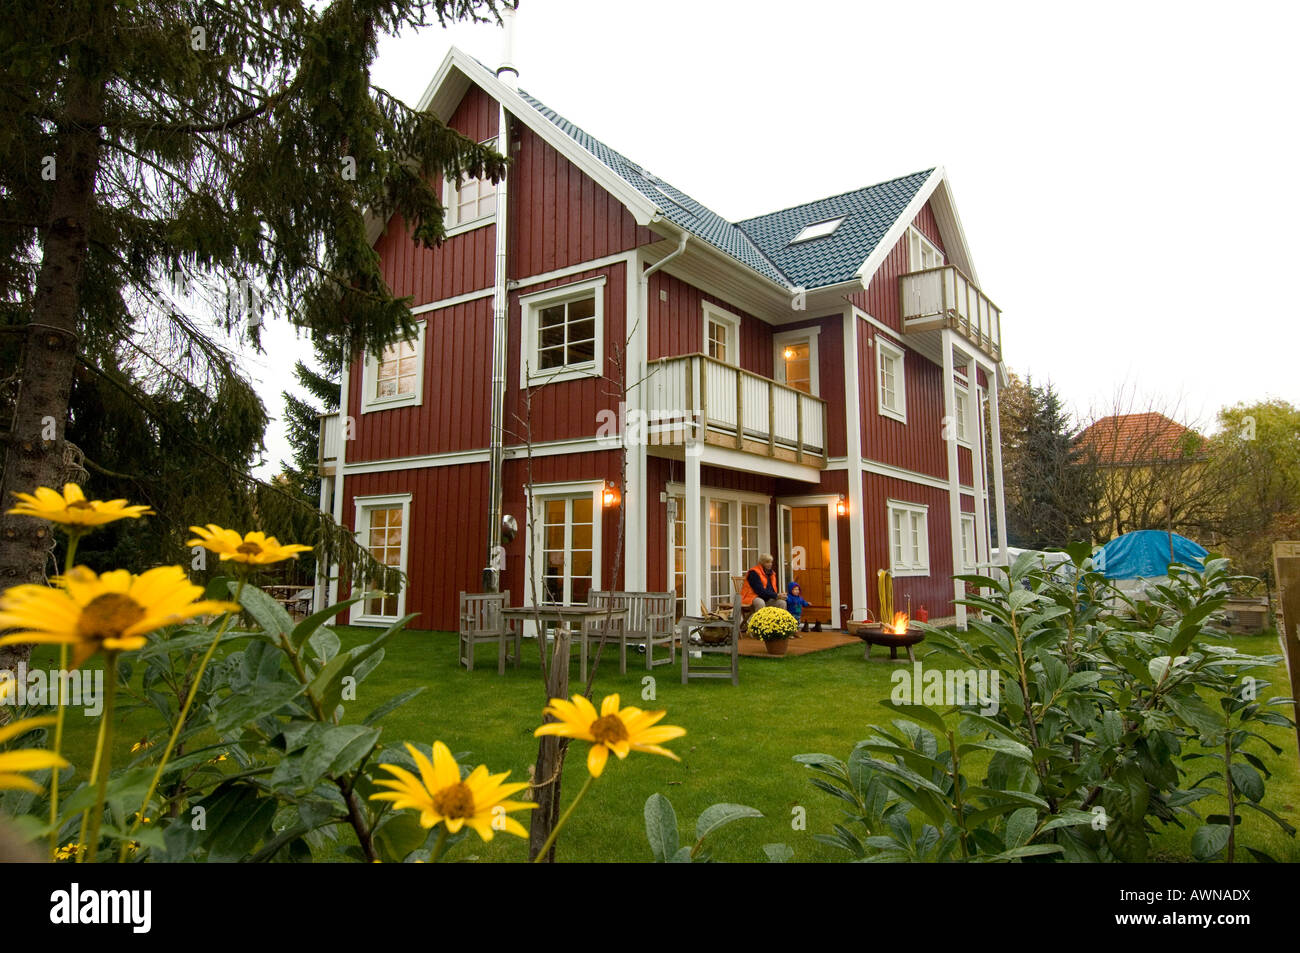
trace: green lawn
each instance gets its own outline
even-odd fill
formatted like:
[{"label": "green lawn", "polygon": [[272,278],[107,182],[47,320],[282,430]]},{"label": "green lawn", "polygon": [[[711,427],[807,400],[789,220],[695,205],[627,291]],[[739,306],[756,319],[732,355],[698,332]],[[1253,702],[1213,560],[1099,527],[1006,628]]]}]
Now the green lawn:
[{"label": "green lawn", "polygon": [[[848,856],[814,841],[812,834],[828,831],[839,818],[838,802],[812,788],[807,770],[790,759],[801,752],[824,752],[843,758],[872,724],[887,725],[896,714],[887,704],[895,666],[881,661],[863,662],[861,647],[855,645],[799,657],[740,660],[740,686],[721,680],[680,684],[680,666],[655,669],[654,700],[643,699],[644,657],[632,655],[627,676],[617,673],[617,659],[603,663],[594,695],[619,692],[625,704],[667,709],[666,723],[685,726],[688,735],[669,744],[682,761],[633,753],[624,763],[613,759],[561,837],[558,856],[568,861],[645,861],[652,857],[643,832],[642,809],[648,795],[660,791],[674,802],[685,841],[704,807],[723,801],[750,805],[765,814],[762,819],[737,821],[709,839],[718,860],[759,861],[764,843],[788,843],[797,861],[840,860]],[[537,754],[532,731],[540,722],[544,701],[535,642],[525,641],[523,666],[498,677],[494,646],[480,646],[472,674],[456,665],[457,641],[453,634],[413,631],[393,638],[381,666],[358,688],[358,699],[347,704],[347,721],[359,720],[392,695],[423,684],[427,691],[383,720],[383,744],[443,741],[453,750],[523,781]],[[1274,773],[1264,803],[1300,827],[1300,773],[1293,731],[1264,727],[1283,755],[1261,754]],[[1300,861],[1300,847],[1254,812],[1248,812],[1238,842],[1264,849],[1280,860]],[[524,840],[501,835],[488,845],[472,836],[459,850],[493,862],[526,860]],[[93,753],[95,718],[69,717],[66,754],[82,771]],[[159,733],[156,717],[137,712],[119,719],[120,759],[148,731]],[[1190,859],[1190,834],[1171,828],[1158,839],[1156,859]],[[585,781],[585,744],[577,742],[565,768],[565,804]],[[1244,653],[1267,654],[1281,651],[1273,634],[1233,640]],[[375,630],[339,626],[344,649],[373,636]],[[1272,674],[1273,694],[1285,693],[1286,673],[1282,665]],[[36,653],[32,663],[49,668],[56,655],[46,648]],[[1222,810],[1221,798],[1198,802],[1202,814]],[[796,808],[806,808],[806,826],[795,830]]]}]

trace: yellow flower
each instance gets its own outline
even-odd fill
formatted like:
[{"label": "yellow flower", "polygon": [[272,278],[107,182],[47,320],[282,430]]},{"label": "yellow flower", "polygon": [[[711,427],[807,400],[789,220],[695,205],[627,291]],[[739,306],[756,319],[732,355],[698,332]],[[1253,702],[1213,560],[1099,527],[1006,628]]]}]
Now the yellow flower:
[{"label": "yellow flower", "polygon": [[236,603],[195,599],[203,594],[202,587],[190,583],[180,566],[159,567],[136,576],[123,569],[98,575],[86,567],[78,567],[56,580],[56,587],[24,584],[0,593],[0,630],[17,630],[0,638],[0,645],[19,643],[50,643],[72,645],[72,668],[77,668],[98,650],[109,652],[138,650],[146,644],[145,635],[166,625],[186,621],[200,616],[240,610]]},{"label": "yellow flower", "polygon": [[290,558],[297,558],[297,553],[310,551],[313,547],[297,544],[282,544],[273,536],[269,537],[258,531],[250,532],[241,537],[237,531],[222,528],[214,524],[208,524],[206,528],[195,526],[190,527],[191,532],[195,533],[197,538],[188,540],[186,546],[202,546],[219,555],[222,561],[231,560],[247,564],[262,565],[274,563]]},{"label": "yellow flower", "polygon": [[135,754],[153,747],[154,743],[148,739],[147,734],[139,741],[133,744],[130,750],[130,753]]},{"label": "yellow flower", "polygon": [[[41,749],[20,749],[0,753],[0,790],[17,788],[35,793],[41,792],[41,786],[18,773],[46,769],[60,769],[67,766],[67,762],[53,752]],[[0,728],[0,744],[24,734],[30,730],[54,723],[56,719],[52,715],[15,721]]]},{"label": "yellow flower", "polygon": [[655,724],[666,715],[665,711],[647,712],[634,707],[619,709],[619,695],[613,694],[603,699],[599,715],[589,699],[581,695],[574,695],[572,702],[553,697],[544,712],[560,720],[544,724],[535,730],[535,736],[554,735],[592,742],[587,764],[591,777],[599,777],[603,771],[610,751],[623,760],[631,750],[657,754],[680,760],[673,752],[661,747],[658,743],[681,737],[686,733],[683,727]]},{"label": "yellow flower", "polygon": [[56,848],[54,855],[54,860],[69,860],[73,859],[80,853],[84,851],[84,846],[80,844],[68,844]]},{"label": "yellow flower", "polygon": [[110,523],[123,518],[135,518],[152,514],[152,510],[143,505],[129,505],[122,499],[108,501],[86,500],[80,486],[68,482],[61,493],[49,487],[38,487],[34,494],[14,493],[20,502],[7,512],[11,514],[34,516],[65,525],[86,528]]},{"label": "yellow flower", "polygon": [[490,775],[486,766],[480,765],[462,780],[459,767],[446,745],[437,740],[432,747],[432,762],[411,744],[405,745],[418,766],[421,777],[417,778],[404,768],[391,764],[379,765],[397,778],[376,780],[376,784],[394,789],[371,796],[371,800],[390,800],[395,808],[420,810],[420,824],[427,829],[444,822],[449,833],[457,833],[465,824],[476,830],[484,841],[491,841],[497,829],[524,837],[528,836],[526,830],[506,812],[535,809],[538,804],[508,800],[509,795],[527,787],[527,782],[503,783],[510,772]]}]

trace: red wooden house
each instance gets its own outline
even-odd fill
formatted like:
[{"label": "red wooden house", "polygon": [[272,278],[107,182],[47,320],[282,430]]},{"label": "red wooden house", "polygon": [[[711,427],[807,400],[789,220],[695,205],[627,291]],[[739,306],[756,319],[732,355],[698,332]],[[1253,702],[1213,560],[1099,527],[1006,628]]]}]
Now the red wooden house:
[{"label": "red wooden house", "polygon": [[[374,223],[373,237],[389,284],[421,322],[419,336],[345,368],[343,413],[323,420],[322,505],[361,536],[377,557],[406,571],[410,583],[400,594],[354,609],[350,622],[368,625],[417,611],[419,628],[455,629],[458,591],[480,589],[487,569],[519,600],[585,601],[588,589],[675,590],[685,612],[730,597],[732,581],[766,551],[776,555],[782,585],[795,578],[814,607],[807,617],[842,626],[845,609],[876,612],[876,570],[893,570],[897,605],[926,606],[932,618],[954,615],[954,571],[989,561],[991,513],[1004,526],[997,402],[1001,363],[1000,312],[982,293],[945,174],[937,168],[741,222],[729,222],[516,89],[512,70],[494,71],[453,49],[420,103],[463,134],[495,144],[513,160],[505,181],[445,183],[449,238],[435,251],[416,246],[401,220]],[[509,542],[500,536],[501,515],[514,516],[521,532]],[[621,570],[613,578],[621,515],[625,520]]]}]

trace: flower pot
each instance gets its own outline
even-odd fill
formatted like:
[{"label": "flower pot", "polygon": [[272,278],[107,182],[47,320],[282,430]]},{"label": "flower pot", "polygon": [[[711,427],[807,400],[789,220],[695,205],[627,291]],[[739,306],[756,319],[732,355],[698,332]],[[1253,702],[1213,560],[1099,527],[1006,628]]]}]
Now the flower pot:
[{"label": "flower pot", "polygon": [[766,650],[769,655],[782,656],[787,654],[789,643],[788,638],[782,638],[778,639],[771,639],[764,642]]}]

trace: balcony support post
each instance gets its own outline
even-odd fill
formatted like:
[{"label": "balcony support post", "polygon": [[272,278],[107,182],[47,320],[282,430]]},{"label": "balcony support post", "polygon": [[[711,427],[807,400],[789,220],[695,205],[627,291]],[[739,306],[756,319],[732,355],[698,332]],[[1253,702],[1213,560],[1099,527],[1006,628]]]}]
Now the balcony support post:
[{"label": "balcony support post", "polygon": [[[944,327],[941,332],[943,364],[943,397],[944,401],[943,428],[947,454],[949,521],[952,572],[960,572],[961,534],[960,516],[961,512],[957,438],[955,422],[956,411],[954,374],[955,370],[953,349],[955,342],[955,334],[949,327]],[[966,629],[966,611],[964,606],[956,604],[956,600],[964,598],[964,584],[959,580],[953,579],[954,609],[958,628]]]},{"label": "balcony support post", "polygon": [[1003,566],[1009,566],[1003,469],[1001,445],[998,366],[994,365],[989,384],[991,438],[993,461],[993,473],[995,484],[993,492],[996,512],[997,534],[1000,561]]},{"label": "balcony support post", "polygon": [[[701,482],[701,459],[703,446],[693,446],[689,441],[685,448],[685,491],[683,503],[685,510],[683,517],[686,535],[685,611],[688,616],[699,614],[702,596],[701,582],[705,577],[703,550]],[[681,651],[688,652],[688,646],[684,644]]]}]

